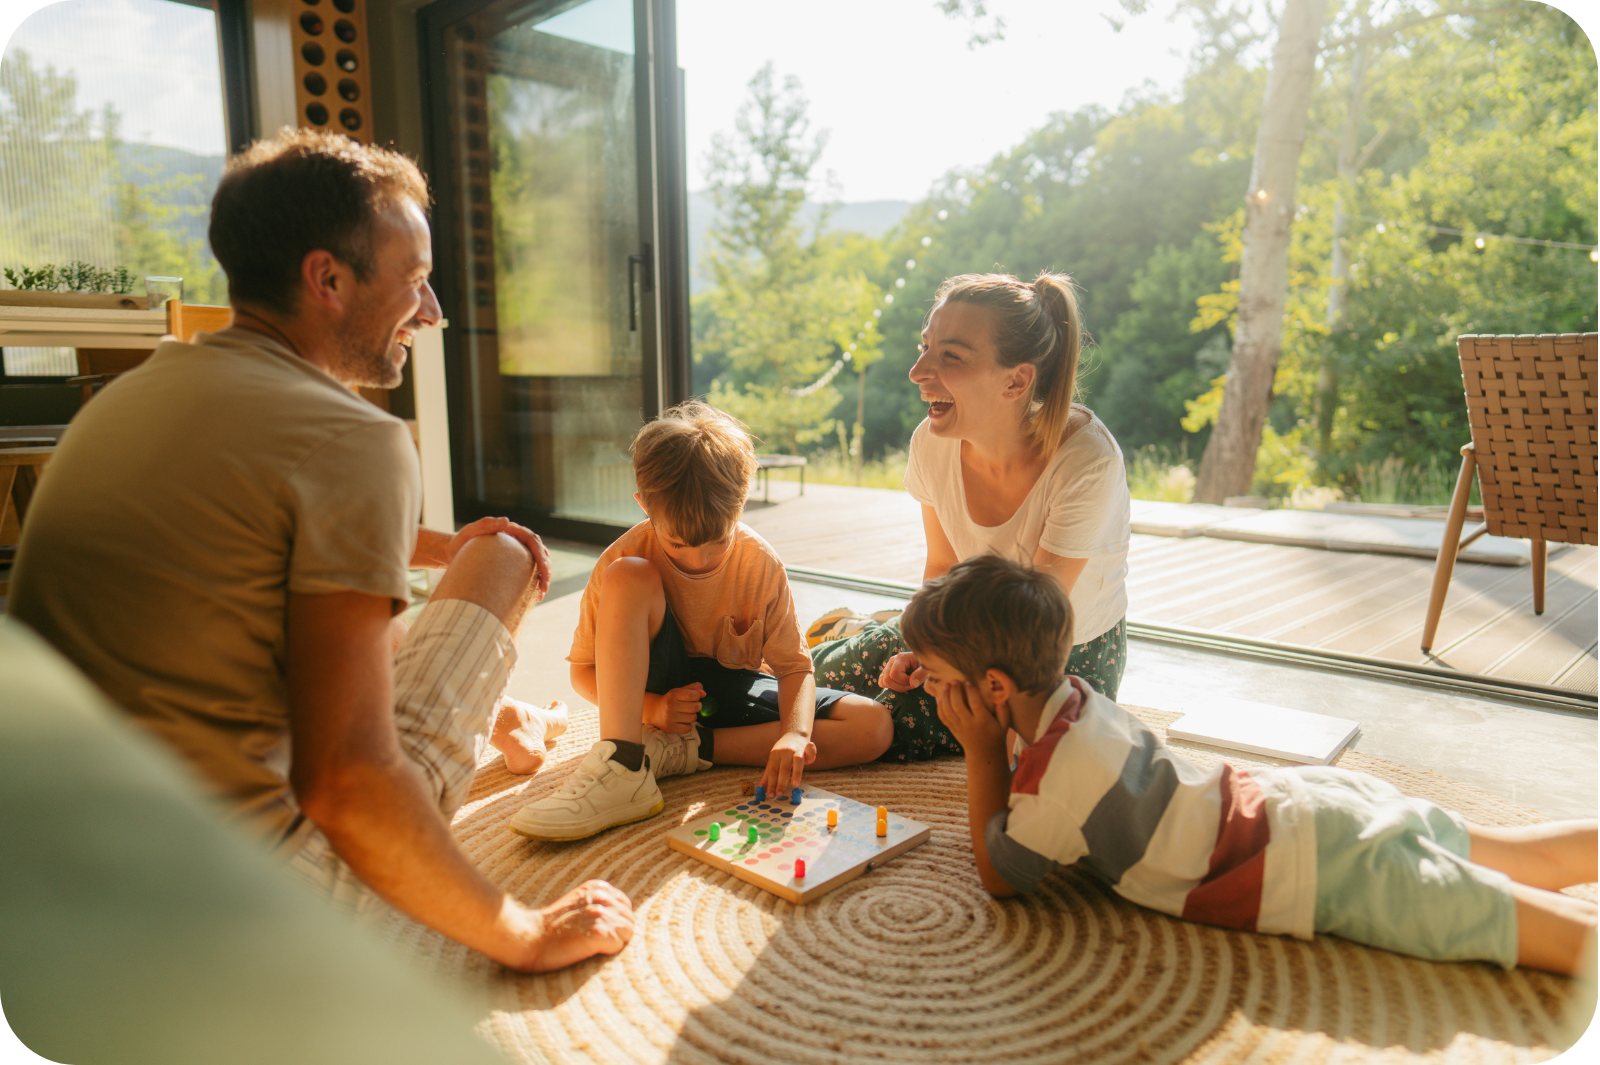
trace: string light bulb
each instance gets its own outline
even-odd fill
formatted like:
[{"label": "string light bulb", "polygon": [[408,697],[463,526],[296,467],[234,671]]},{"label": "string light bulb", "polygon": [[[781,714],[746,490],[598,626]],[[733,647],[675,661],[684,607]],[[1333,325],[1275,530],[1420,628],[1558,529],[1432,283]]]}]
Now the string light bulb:
[{"label": "string light bulb", "polygon": [[908,259],[905,263],[905,267],[908,271],[916,269],[916,261],[913,259]]},{"label": "string light bulb", "polygon": [[1590,250],[1589,257],[1592,262],[1600,262],[1600,250]]},{"label": "string light bulb", "polygon": [[904,289],[906,282],[904,276],[896,279],[895,284],[896,289]]},{"label": "string light bulb", "polygon": [[921,239],[920,243],[922,247],[929,247],[931,244],[931,237],[925,236]]},{"label": "string light bulb", "polygon": [[943,221],[947,220],[949,214],[947,210],[941,209],[937,214],[938,220]]},{"label": "string light bulb", "polygon": [[893,294],[885,294],[883,302],[887,305],[893,303],[895,298]]},{"label": "string light bulb", "polygon": [[1268,192],[1264,189],[1258,189],[1254,197],[1259,201],[1265,201],[1268,197]]},{"label": "string light bulb", "polygon": [[1382,234],[1386,233],[1386,225],[1382,222],[1378,222],[1375,228],[1377,233]]},{"label": "string light bulb", "polygon": [[1476,238],[1474,242],[1476,248],[1483,249],[1486,245],[1486,241],[1483,235],[1479,234]]}]

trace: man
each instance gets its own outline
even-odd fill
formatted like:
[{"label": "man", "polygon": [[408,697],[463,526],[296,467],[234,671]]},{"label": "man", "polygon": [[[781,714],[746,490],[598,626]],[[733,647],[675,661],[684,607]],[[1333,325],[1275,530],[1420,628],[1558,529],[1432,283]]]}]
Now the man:
[{"label": "man", "polygon": [[[549,584],[548,556],[536,535],[503,519],[481,519],[452,536],[418,529],[421,474],[405,425],[352,394],[352,386],[394,387],[415,331],[436,323],[425,181],[409,159],[305,129],[257,145],[231,162],[215,196],[209,237],[228,279],[235,325],[192,344],[167,343],[87,405],[67,433],[32,504],[12,588],[10,610],[67,655],[122,707],[182,753],[238,819],[329,894],[361,906],[373,891],[407,914],[515,969],[541,972],[622,948],[632,933],[631,904],[611,885],[593,880],[539,910],[517,902],[478,873],[448,833],[516,656],[511,635]],[[408,566],[445,568],[434,597],[395,651],[393,617],[408,604]],[[497,742],[520,722],[496,722]]]}]

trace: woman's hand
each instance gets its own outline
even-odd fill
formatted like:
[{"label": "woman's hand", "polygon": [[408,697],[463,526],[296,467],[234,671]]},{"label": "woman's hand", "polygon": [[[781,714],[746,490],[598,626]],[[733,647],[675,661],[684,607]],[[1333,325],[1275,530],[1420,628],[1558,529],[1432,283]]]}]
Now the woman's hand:
[{"label": "woman's hand", "polygon": [[885,664],[880,673],[879,682],[881,687],[898,692],[905,692],[923,685],[927,675],[926,669],[922,667],[915,653],[909,650],[895,655]]}]

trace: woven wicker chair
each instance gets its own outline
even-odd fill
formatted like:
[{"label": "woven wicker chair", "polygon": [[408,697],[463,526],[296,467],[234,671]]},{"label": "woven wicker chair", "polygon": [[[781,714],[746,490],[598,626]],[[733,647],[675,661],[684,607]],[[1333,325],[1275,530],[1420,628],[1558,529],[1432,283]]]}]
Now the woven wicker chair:
[{"label": "woven wicker chair", "polygon": [[[1531,539],[1534,613],[1543,614],[1547,542],[1597,545],[1596,406],[1597,333],[1548,335],[1463,335],[1457,341],[1473,442],[1461,448],[1463,461],[1438,557],[1421,643],[1425,653],[1431,650],[1458,551],[1484,534]],[[1484,525],[1461,538],[1475,472],[1481,487]]]}]

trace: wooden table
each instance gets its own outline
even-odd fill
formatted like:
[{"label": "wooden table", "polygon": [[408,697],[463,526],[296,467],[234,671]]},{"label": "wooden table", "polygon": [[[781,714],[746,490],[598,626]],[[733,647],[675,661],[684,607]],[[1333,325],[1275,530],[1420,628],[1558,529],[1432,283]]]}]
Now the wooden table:
[{"label": "wooden table", "polygon": [[770,503],[770,491],[769,470],[775,468],[800,468],[800,485],[799,494],[804,496],[804,477],[807,461],[806,457],[780,454],[769,454],[767,455],[757,455],[757,479],[763,490],[763,503]]}]

